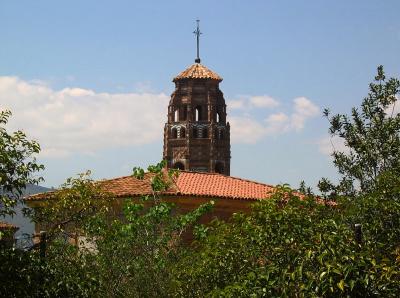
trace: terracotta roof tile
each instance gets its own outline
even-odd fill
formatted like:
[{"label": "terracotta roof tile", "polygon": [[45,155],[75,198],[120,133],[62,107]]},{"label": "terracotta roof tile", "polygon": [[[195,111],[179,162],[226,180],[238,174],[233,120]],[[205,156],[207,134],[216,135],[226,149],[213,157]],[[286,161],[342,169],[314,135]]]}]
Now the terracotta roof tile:
[{"label": "terracotta roof tile", "polygon": [[[151,187],[151,179],[153,175],[149,173],[146,173],[143,180],[136,178],[132,176],[127,176],[106,180],[98,182],[103,186],[106,191],[115,196],[118,197],[136,196],[152,194]],[[164,192],[164,194],[177,194],[177,190],[174,184],[169,189]]]},{"label": "terracotta roof tile", "polygon": [[12,224],[5,222],[0,221],[0,230],[17,230],[20,229],[16,226]]},{"label": "terracotta roof tile", "polygon": [[[176,179],[168,190],[162,194],[167,195],[196,196],[234,199],[255,200],[267,198],[274,187],[269,185],[224,175],[209,173],[204,173],[181,171]],[[131,176],[127,176],[106,180],[99,181],[106,191],[116,197],[124,197],[146,195],[151,194],[150,180],[152,175],[147,173],[142,181]],[[48,191],[48,193],[38,194],[27,197],[26,200],[31,201],[40,200],[51,197],[53,193]]]},{"label": "terracotta roof tile", "polygon": [[[205,197],[220,198],[238,200],[260,200],[269,198],[273,193],[276,188],[274,186],[234,177],[213,173],[208,173],[180,171],[178,177],[172,183],[169,189],[163,192],[163,195],[170,195],[186,197]],[[131,176],[126,176],[112,179],[97,181],[112,197],[135,197],[151,194],[151,178],[154,174],[146,173],[143,180],[137,179]],[[50,198],[55,192],[48,192],[29,196],[24,200],[31,201],[37,201]],[[333,206],[337,206],[336,202],[330,201],[326,201],[318,197],[316,202]],[[298,193],[301,199],[305,196],[302,194]],[[0,221],[0,229],[3,227]]]},{"label": "terracotta roof tile", "polygon": [[183,79],[211,79],[219,81],[223,80],[220,76],[203,65],[199,63],[195,63],[181,73],[173,79],[173,82]]},{"label": "terracotta roof tile", "polygon": [[177,186],[181,195],[194,196],[205,196],[210,197],[223,198],[251,200],[264,199],[268,197],[274,189],[274,187],[269,185],[243,179],[234,177],[211,173],[188,172],[182,171],[178,177],[176,183]]},{"label": "terracotta roof tile", "polygon": [[[108,179],[97,181],[102,188],[113,196],[116,197],[124,197],[135,196],[148,195],[152,193],[151,188],[151,177],[154,175],[150,173],[146,173],[143,180],[136,178],[132,176],[125,176],[112,179]],[[25,198],[26,201],[36,201],[52,197],[56,191],[41,193],[32,195]],[[163,193],[168,194],[177,194],[177,189],[175,185],[172,185],[168,190]]]}]

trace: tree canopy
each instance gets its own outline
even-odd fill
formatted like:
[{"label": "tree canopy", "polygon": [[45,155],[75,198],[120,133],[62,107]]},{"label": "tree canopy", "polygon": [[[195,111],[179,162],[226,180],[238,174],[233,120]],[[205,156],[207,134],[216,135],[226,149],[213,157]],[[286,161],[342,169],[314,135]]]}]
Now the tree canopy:
[{"label": "tree canopy", "polygon": [[13,208],[19,200],[27,184],[37,184],[43,179],[34,175],[45,168],[42,164],[37,163],[36,156],[40,151],[40,146],[36,141],[28,139],[24,132],[20,130],[10,133],[7,131],[6,126],[11,115],[10,111],[6,110],[0,112],[0,218],[5,215],[14,213]]},{"label": "tree canopy", "polygon": [[334,150],[332,155],[334,164],[342,178],[337,188],[326,179],[320,181],[320,190],[329,191],[334,189],[340,193],[353,194],[358,187],[361,192],[371,191],[375,186],[377,178],[380,174],[389,170],[400,173],[400,115],[397,111],[400,91],[400,81],[395,78],[386,78],[382,65],[378,67],[374,82],[370,83],[368,95],[363,100],[360,108],[352,108],[350,115],[340,114],[331,115],[329,109],[325,109],[324,113],[330,124],[329,133],[343,140],[349,152]]}]

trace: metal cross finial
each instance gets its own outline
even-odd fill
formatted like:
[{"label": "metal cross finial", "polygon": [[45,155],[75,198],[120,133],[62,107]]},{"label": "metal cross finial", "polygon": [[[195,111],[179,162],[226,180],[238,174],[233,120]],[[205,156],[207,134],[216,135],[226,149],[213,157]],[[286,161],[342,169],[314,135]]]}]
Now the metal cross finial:
[{"label": "metal cross finial", "polygon": [[200,63],[199,50],[199,38],[202,33],[201,31],[200,33],[199,24],[200,20],[196,20],[197,24],[197,28],[196,29],[193,33],[196,35],[197,41],[197,58],[195,60],[196,63]]}]

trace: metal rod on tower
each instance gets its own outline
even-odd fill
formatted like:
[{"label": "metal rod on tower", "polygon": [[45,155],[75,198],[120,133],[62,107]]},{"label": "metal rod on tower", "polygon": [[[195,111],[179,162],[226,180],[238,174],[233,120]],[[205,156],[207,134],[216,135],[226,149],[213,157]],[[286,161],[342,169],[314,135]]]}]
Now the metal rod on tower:
[{"label": "metal rod on tower", "polygon": [[202,33],[199,28],[199,24],[200,20],[196,20],[197,24],[197,28],[196,29],[193,33],[196,35],[197,41],[197,58],[195,60],[196,63],[200,63],[201,59],[200,61],[199,50],[199,38]]}]

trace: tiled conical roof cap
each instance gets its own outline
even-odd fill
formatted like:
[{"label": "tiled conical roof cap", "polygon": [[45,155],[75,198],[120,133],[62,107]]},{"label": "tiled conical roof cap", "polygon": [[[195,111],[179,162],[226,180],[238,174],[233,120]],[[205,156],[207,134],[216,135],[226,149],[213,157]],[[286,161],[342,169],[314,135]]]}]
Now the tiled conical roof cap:
[{"label": "tiled conical roof cap", "polygon": [[199,63],[195,63],[181,73],[173,79],[173,82],[184,79],[209,79],[216,80],[220,82],[223,80],[218,74],[212,71],[203,65]]}]

